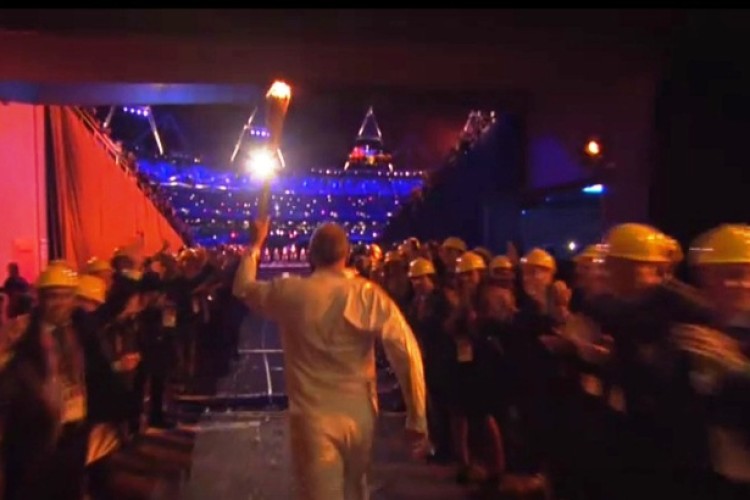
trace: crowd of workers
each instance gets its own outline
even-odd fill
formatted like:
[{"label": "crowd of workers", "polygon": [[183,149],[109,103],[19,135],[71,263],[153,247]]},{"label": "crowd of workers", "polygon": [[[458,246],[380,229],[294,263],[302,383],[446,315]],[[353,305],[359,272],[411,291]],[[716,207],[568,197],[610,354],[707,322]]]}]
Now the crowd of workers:
[{"label": "crowd of workers", "polygon": [[231,296],[231,280],[238,261],[237,250],[186,249],[175,255],[165,249],[154,256],[143,258],[135,247],[117,250],[111,259],[91,258],[79,274],[68,261],[51,261],[31,287],[19,276],[14,265],[3,289],[4,303],[0,332],[0,443],[2,451],[2,473],[0,477],[4,499],[80,499],[87,490],[91,498],[115,498],[110,488],[111,458],[121,447],[137,439],[146,427],[171,428],[176,423],[165,416],[166,392],[191,391],[199,380],[211,380],[226,373],[237,352],[237,337],[246,309]]},{"label": "crowd of workers", "polygon": [[[349,260],[351,272],[378,284],[399,307],[416,336],[424,363],[431,460],[457,464],[456,480],[509,491],[538,490],[562,499],[707,498],[750,498],[750,226],[724,224],[698,237],[685,256],[676,241],[651,226],[625,223],[612,228],[599,244],[587,248],[575,258],[575,278],[568,284],[556,278],[558,263],[544,250],[535,248],[519,256],[511,244],[505,255],[493,255],[483,247],[469,251],[463,241],[452,236],[440,244],[409,239],[385,253],[376,245],[354,247]],[[167,380],[189,384],[201,369],[221,374],[236,351],[237,335],[246,307],[232,295],[232,281],[240,262],[240,248],[182,250],[177,257],[164,250],[146,259],[118,250],[110,261],[92,258],[79,273],[65,261],[52,261],[30,288],[11,265],[0,331],[0,441],[3,497],[10,500],[102,498],[107,498],[108,457],[145,426],[170,427],[163,410]],[[686,263],[695,285],[675,279],[675,268]]]},{"label": "crowd of workers", "polygon": [[[537,247],[519,257],[511,244],[506,255],[494,256],[483,247],[469,251],[462,240],[450,237],[440,245],[408,240],[382,257],[380,249],[354,257],[358,272],[380,283],[401,307],[419,339],[424,359],[428,394],[428,414],[435,459],[456,462],[458,482],[491,482],[506,490],[541,489],[560,498],[604,499],[665,498],[750,498],[750,226],[725,224],[700,236],[690,247],[686,262],[680,244],[654,227],[641,224],[624,224],[613,227],[600,244],[588,247],[575,258],[575,273],[570,285],[555,279],[558,265],[552,255]],[[675,270],[685,263],[695,287],[675,278]]]}]

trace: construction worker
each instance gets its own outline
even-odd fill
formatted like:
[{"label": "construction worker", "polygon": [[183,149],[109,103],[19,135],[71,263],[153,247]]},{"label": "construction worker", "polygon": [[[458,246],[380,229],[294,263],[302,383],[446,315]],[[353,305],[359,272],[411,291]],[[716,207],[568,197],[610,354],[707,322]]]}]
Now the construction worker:
[{"label": "construction worker", "polygon": [[446,265],[454,265],[456,260],[462,255],[467,252],[468,248],[465,242],[461,239],[457,237],[448,237],[443,242],[441,246],[441,250],[443,261]]},{"label": "construction worker", "polygon": [[574,350],[567,339],[560,333],[570,315],[569,308],[572,293],[563,281],[555,279],[558,264],[550,253],[540,248],[531,248],[520,260],[520,285],[516,291],[519,312],[514,320],[514,328],[525,341],[516,343],[515,351],[509,355],[523,360],[523,365],[514,369],[525,382],[524,391],[516,394],[525,430],[525,439],[530,455],[547,477],[550,483],[560,487],[567,476],[563,469],[569,442],[569,407],[570,395],[575,386],[569,369],[570,357]]},{"label": "construction worker", "polygon": [[507,289],[513,289],[515,281],[515,276],[514,265],[508,257],[504,255],[499,255],[491,259],[488,266],[489,277],[489,281],[495,285]]},{"label": "construction worker", "polygon": [[715,305],[717,312],[716,329],[690,327],[679,329],[678,342],[690,354],[692,363],[692,377],[708,405],[713,470],[717,473],[717,485],[710,493],[717,499],[750,498],[750,432],[746,424],[750,421],[750,225],[724,224],[699,236],[689,249],[689,263],[696,275],[705,294]]},{"label": "construction worker", "polygon": [[177,370],[181,379],[187,384],[192,383],[198,370],[198,354],[199,340],[209,319],[206,294],[201,292],[201,286],[214,274],[214,268],[206,262],[205,253],[196,249],[186,248],[179,253],[178,262],[181,273],[169,280],[163,283],[166,292],[170,300],[175,303],[177,314],[176,318]]},{"label": "construction worker", "polygon": [[455,237],[448,237],[443,242],[439,248],[439,259],[435,262],[438,275],[441,285],[452,287],[456,287],[455,278],[456,260],[467,251],[467,245],[462,239]]},{"label": "construction worker", "polygon": [[111,287],[113,279],[114,270],[109,262],[93,256],[87,263],[85,267],[85,274],[95,276],[104,280],[107,290]]},{"label": "construction worker", "polygon": [[467,293],[472,294],[476,294],[486,278],[487,265],[481,256],[473,252],[466,252],[456,260],[455,272],[458,278],[458,282],[462,285],[462,290]]},{"label": "construction worker", "polygon": [[448,313],[448,305],[443,291],[437,286],[435,267],[429,259],[418,258],[410,261],[408,275],[414,292],[412,300],[407,312],[407,317],[422,349],[428,398],[427,408],[430,436],[433,447],[432,459],[439,461],[446,461],[452,458],[450,427],[448,408],[448,382],[450,375],[448,363],[451,359],[450,339],[446,335],[443,324]]},{"label": "construction worker", "polygon": [[607,399],[608,391],[605,381],[612,353],[613,339],[604,332],[599,324],[581,311],[581,303],[588,297],[596,296],[606,291],[606,273],[604,268],[606,249],[601,243],[588,246],[574,258],[575,268],[573,296],[570,307],[571,313],[560,330],[560,335],[570,342],[575,350],[572,354],[572,378],[577,380],[577,387],[571,393],[566,406],[570,410],[567,433],[570,437],[569,444],[577,449],[576,454],[570,454],[565,473],[568,477],[567,486],[585,498],[600,498],[603,494],[600,485],[601,478],[592,471],[603,466],[609,458],[610,449],[605,444],[616,427],[609,424],[610,412]]},{"label": "construction worker", "polygon": [[410,262],[419,256],[421,245],[420,241],[416,237],[411,237],[406,239],[403,243],[398,246],[398,250],[401,255],[405,258],[407,262]]},{"label": "construction worker", "polygon": [[404,312],[411,298],[411,290],[409,286],[409,280],[407,276],[407,260],[399,251],[388,251],[385,255],[383,263],[383,268],[382,285],[385,290]]},{"label": "construction worker", "polygon": [[567,347],[561,336],[555,334],[551,331],[541,332],[548,329],[553,325],[563,325],[570,314],[569,308],[572,297],[572,293],[563,280],[554,280],[557,269],[556,260],[545,250],[538,248],[533,248],[520,259],[521,275],[521,285],[518,295],[518,309],[530,321],[536,322],[540,319],[542,324],[535,328],[540,335],[539,340],[551,353]]},{"label": "construction worker", "polygon": [[254,222],[249,246],[235,277],[233,292],[253,309],[278,322],[284,347],[292,456],[298,498],[316,500],[367,499],[366,474],[369,468],[377,405],[374,351],[375,339],[379,337],[401,387],[407,412],[406,427],[411,444],[424,453],[427,449],[424,375],[418,343],[396,304],[376,285],[366,279],[348,276],[344,273],[349,252],[349,244],[346,231],[336,224],[325,224],[317,228],[311,239],[308,255],[314,271],[310,277],[286,277],[267,282],[256,281],[256,270],[261,250],[269,231],[270,221],[266,218]]},{"label": "construction worker", "polygon": [[106,293],[106,284],[105,280],[92,274],[87,274],[79,277],[78,284],[76,291],[76,295],[79,307],[87,312],[92,312],[105,303]]},{"label": "construction worker", "polygon": [[117,422],[125,418],[131,408],[132,401],[100,350],[98,339],[74,306],[78,277],[70,268],[58,263],[49,266],[40,274],[37,285],[39,292],[39,306],[31,313],[26,329],[13,346],[0,375],[0,393],[2,397],[2,449],[6,499],[54,498],[80,500],[84,493],[84,470],[91,426],[103,422]]},{"label": "construction worker", "polygon": [[142,353],[143,363],[139,366],[134,379],[134,391],[139,402],[143,402],[147,385],[149,392],[149,406],[148,427],[167,428],[172,424],[166,421],[163,409],[166,380],[172,365],[172,358],[175,322],[174,311],[166,307],[162,280],[157,273],[150,271],[145,273],[141,282],[140,296],[142,308],[138,314],[137,319],[139,338],[139,352]]},{"label": "construction worker", "polygon": [[[111,487],[112,467],[108,460],[122,446],[122,439],[117,425],[113,422],[99,422],[91,425],[89,433],[86,460],[87,479],[89,491],[93,498],[106,498]],[[76,291],[77,307],[94,317],[93,327],[97,327],[96,311],[104,305],[107,289],[107,284],[104,279],[90,274],[80,275]],[[112,367],[115,372],[130,371],[136,368],[140,362],[140,355],[136,353],[126,355],[112,363]],[[102,349],[104,353],[106,342],[102,342]]]},{"label": "construction worker", "polygon": [[604,293],[606,285],[606,275],[604,265],[606,254],[606,249],[600,244],[586,246],[583,251],[574,258],[575,268],[575,276],[574,293],[587,294],[599,294]]},{"label": "construction worker", "polygon": [[545,250],[538,248],[533,248],[520,259],[521,269],[521,282],[523,294],[521,294],[522,299],[519,305],[523,308],[527,299],[531,299],[542,312],[547,313],[551,307],[550,296],[553,292],[552,288],[557,267],[555,259]]},{"label": "construction worker", "polygon": [[[408,315],[418,321],[429,314],[429,300],[437,290],[435,280],[436,271],[432,262],[424,258],[416,258],[409,263],[408,276],[414,293],[412,302],[409,308],[410,314]],[[420,332],[415,332],[422,341]]]},{"label": "construction worker", "polygon": [[691,498],[705,482],[708,462],[706,427],[697,397],[690,384],[685,356],[676,348],[671,338],[671,328],[680,323],[704,324],[712,320],[712,312],[694,289],[669,277],[668,269],[673,266],[675,250],[674,241],[655,228],[644,224],[628,223],[614,226],[605,237],[606,253],[605,264],[608,277],[608,293],[585,299],[581,311],[599,323],[604,331],[612,336],[614,345],[606,386],[611,427],[604,434],[610,438],[609,451],[596,470],[607,499],[632,498],[645,494],[663,498]]},{"label": "construction worker", "polygon": [[445,323],[448,335],[452,338],[454,345],[454,356],[451,362],[450,404],[454,451],[459,462],[456,479],[460,484],[485,479],[477,465],[476,457],[481,456],[476,445],[472,447],[471,434],[483,434],[490,438],[482,442],[488,449],[488,474],[486,478],[495,483],[499,482],[505,471],[505,459],[499,427],[494,417],[493,396],[496,390],[492,383],[495,379],[494,354],[479,327],[480,306],[486,275],[486,264],[482,257],[472,252],[466,252],[457,259],[455,271],[458,285],[457,294],[451,300],[451,312]]}]

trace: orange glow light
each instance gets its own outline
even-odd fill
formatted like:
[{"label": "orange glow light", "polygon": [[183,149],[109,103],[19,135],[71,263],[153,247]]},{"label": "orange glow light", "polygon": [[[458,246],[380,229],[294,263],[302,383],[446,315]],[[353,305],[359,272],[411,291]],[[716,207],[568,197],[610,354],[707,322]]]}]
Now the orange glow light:
[{"label": "orange glow light", "polygon": [[601,147],[599,143],[595,140],[590,140],[585,147],[585,151],[587,155],[592,156],[599,156],[601,153]]}]

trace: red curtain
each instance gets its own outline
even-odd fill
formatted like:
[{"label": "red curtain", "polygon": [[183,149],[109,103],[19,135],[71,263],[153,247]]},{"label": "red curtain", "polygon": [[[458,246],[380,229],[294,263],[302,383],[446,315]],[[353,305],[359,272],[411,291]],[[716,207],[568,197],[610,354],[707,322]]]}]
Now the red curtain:
[{"label": "red curtain", "polygon": [[174,251],[183,246],[183,241],[153,204],[138,187],[135,177],[123,170],[71,108],[54,106],[50,110],[51,131],[54,149],[55,177],[63,254],[63,258],[72,264],[82,266],[90,257],[110,258],[116,247],[139,247],[143,255],[150,255],[157,252],[166,240]]},{"label": "red curtain", "polygon": [[44,111],[41,106],[13,103],[0,103],[0,207],[0,280],[5,278],[5,265],[9,262],[13,261],[19,264],[22,275],[28,280],[35,280],[40,268],[47,262],[47,234],[45,170],[44,123]]}]

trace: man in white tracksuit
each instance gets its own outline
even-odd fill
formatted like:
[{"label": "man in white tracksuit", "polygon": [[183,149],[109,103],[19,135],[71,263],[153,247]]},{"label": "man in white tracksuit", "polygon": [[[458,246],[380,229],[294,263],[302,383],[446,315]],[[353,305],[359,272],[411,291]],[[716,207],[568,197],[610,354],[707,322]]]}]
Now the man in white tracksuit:
[{"label": "man in white tracksuit", "polygon": [[378,335],[382,340],[386,354],[401,386],[407,411],[406,426],[408,438],[416,445],[424,443],[426,436],[425,391],[422,360],[415,338],[398,308],[382,289],[368,280],[352,276],[345,267],[349,252],[348,238],[344,230],[336,224],[324,224],[314,232],[309,249],[309,259],[314,271],[310,277],[288,277],[266,282],[256,281],[256,271],[261,248],[268,233],[269,220],[255,221],[253,238],[235,276],[233,292],[251,307],[278,323],[281,331],[289,405],[291,445],[299,498],[314,500],[367,499],[366,475],[369,466],[377,409],[377,397],[374,343]]}]

